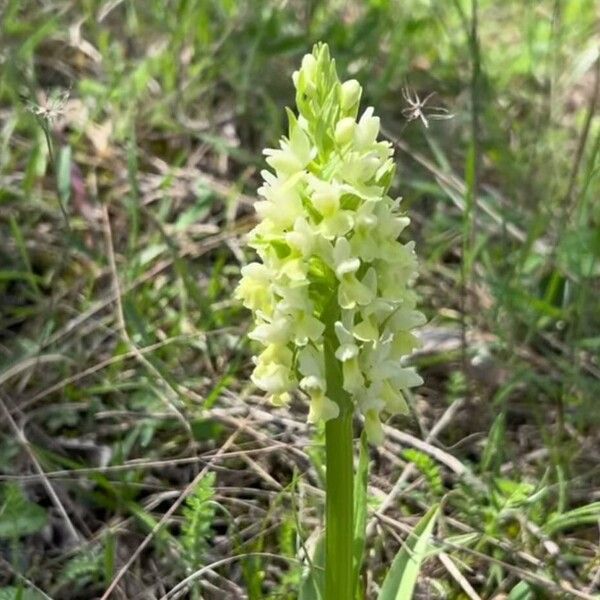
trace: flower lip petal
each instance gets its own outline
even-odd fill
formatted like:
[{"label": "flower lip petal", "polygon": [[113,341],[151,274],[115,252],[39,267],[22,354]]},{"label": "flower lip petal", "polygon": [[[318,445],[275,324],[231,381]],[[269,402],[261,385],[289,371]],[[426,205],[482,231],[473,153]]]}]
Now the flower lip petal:
[{"label": "flower lip petal", "polygon": [[360,368],[358,358],[353,358],[342,363],[343,381],[343,389],[352,394],[359,394],[363,388],[364,384],[364,377]]},{"label": "flower lip petal", "polygon": [[331,419],[337,418],[339,414],[339,408],[338,404],[322,394],[318,394],[311,397],[309,414],[307,419],[309,423],[316,423],[323,420],[325,422]]},{"label": "flower lip petal", "polygon": [[310,375],[305,377],[301,380],[299,384],[302,389],[308,392],[314,392],[318,391],[325,392],[326,386],[325,381],[319,377],[314,375]]},{"label": "flower lip petal", "polygon": [[358,356],[359,350],[355,344],[347,343],[339,346],[336,350],[335,354],[336,358],[342,362],[348,361]]},{"label": "flower lip petal", "polygon": [[252,331],[247,334],[249,338],[267,345],[268,344],[284,344],[288,341],[290,332],[292,325],[290,321],[284,317],[280,317],[269,323],[262,323],[256,326]]},{"label": "flower lip petal", "polygon": [[374,445],[381,445],[384,441],[384,434],[382,425],[378,413],[374,410],[369,410],[365,416],[365,429],[369,442]]},{"label": "flower lip petal", "polygon": [[392,380],[402,389],[420,386],[424,383],[422,377],[418,374],[414,368],[405,368],[398,370],[392,374]]},{"label": "flower lip petal", "polygon": [[379,331],[377,326],[372,320],[366,319],[361,322],[355,325],[353,329],[353,335],[359,340],[367,342],[368,341],[376,342],[379,337]]},{"label": "flower lip petal", "polygon": [[342,344],[353,343],[354,341],[352,334],[350,332],[341,321],[335,321],[334,327],[336,334],[341,345]]},{"label": "flower lip petal", "polygon": [[354,257],[345,260],[339,263],[336,268],[336,275],[341,279],[344,275],[356,273],[360,267],[360,258]]}]

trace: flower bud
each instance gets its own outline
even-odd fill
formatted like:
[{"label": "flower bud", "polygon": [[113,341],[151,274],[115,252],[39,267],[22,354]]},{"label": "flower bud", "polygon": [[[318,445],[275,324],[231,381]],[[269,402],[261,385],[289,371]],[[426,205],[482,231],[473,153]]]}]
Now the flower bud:
[{"label": "flower bud", "polygon": [[356,128],[356,124],[355,120],[351,117],[347,117],[340,120],[336,125],[334,137],[335,137],[335,141],[338,145],[343,146],[349,143],[353,138],[354,132]]},{"label": "flower bud", "polygon": [[361,87],[358,81],[353,79],[344,82],[341,86],[341,98],[340,102],[342,111],[345,113],[350,112],[358,103],[360,99],[362,91]]},{"label": "flower bud", "polygon": [[303,58],[300,71],[293,77],[294,84],[298,91],[309,96],[313,96],[316,89],[316,82],[315,78],[317,62],[314,56],[308,54]]},{"label": "flower bud", "polygon": [[307,81],[313,81],[316,69],[317,63],[315,57],[311,54],[307,54],[302,58],[301,68],[307,78]]}]

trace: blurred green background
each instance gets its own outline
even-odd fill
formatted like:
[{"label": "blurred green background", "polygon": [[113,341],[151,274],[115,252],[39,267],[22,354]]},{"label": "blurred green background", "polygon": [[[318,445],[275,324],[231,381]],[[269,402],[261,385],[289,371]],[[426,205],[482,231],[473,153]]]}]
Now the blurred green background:
[{"label": "blurred green background", "polygon": [[[293,106],[292,72],[317,40],[328,42],[342,78],[357,78],[364,87],[363,105],[376,107],[385,135],[397,143],[398,176],[392,191],[404,198],[422,267],[418,288],[429,322],[422,332],[424,346],[413,359],[427,383],[414,394],[412,417],[391,419],[387,446],[373,450],[369,504],[373,514],[364,597],[371,599],[406,529],[433,502],[443,497],[445,517],[437,533],[443,553],[427,561],[419,585],[419,598],[590,598],[599,593],[600,447],[600,117],[600,8],[594,0],[413,0],[330,1],[148,0],[4,0],[0,5],[0,596],[6,598],[140,598],[297,598],[304,554],[313,547],[321,518],[322,436],[305,425],[306,405],[298,399],[291,412],[269,407],[248,381],[251,351],[245,339],[249,316],[231,297],[242,265],[251,258],[243,246],[264,161],[261,152],[284,132],[284,106]],[[445,120],[407,120],[406,90],[426,101],[425,117],[442,107],[454,116]],[[168,590],[200,568],[200,573],[179,595]]]}]

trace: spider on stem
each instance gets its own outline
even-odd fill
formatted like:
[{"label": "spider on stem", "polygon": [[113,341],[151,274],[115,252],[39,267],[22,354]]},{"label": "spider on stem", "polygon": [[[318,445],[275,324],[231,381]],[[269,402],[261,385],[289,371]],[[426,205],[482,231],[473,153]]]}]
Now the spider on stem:
[{"label": "spider on stem", "polygon": [[429,127],[428,119],[435,120],[443,120],[452,118],[454,116],[446,109],[442,107],[428,107],[427,115],[424,110],[428,100],[434,96],[436,92],[432,92],[426,96],[422,101],[416,92],[405,86],[402,90],[402,96],[409,105],[402,110],[402,114],[408,122],[420,119],[425,127]]}]

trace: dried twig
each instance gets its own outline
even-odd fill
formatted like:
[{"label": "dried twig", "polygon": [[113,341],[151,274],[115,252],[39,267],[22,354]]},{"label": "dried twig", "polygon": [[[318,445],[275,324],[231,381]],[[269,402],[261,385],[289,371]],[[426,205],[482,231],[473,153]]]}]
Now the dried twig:
[{"label": "dried twig", "polygon": [[18,427],[6,405],[2,399],[0,399],[0,409],[4,413],[9,424],[16,438],[23,448],[29,457],[43,484],[52,502],[58,511],[62,518],[68,531],[73,543],[78,543],[80,540],[80,536],[73,524],[56,492],[43,470],[22,430]]}]

